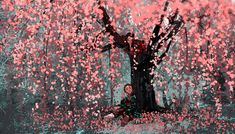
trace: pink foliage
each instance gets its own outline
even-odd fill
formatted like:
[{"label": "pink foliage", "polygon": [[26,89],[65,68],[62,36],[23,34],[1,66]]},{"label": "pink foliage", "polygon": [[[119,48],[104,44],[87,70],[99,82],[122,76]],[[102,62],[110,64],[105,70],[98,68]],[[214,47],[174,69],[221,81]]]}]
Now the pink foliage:
[{"label": "pink foliage", "polygon": [[[49,116],[60,123],[53,122],[51,125],[60,125],[62,129],[71,129],[72,124],[77,125],[85,126],[85,122],[89,118],[81,116],[93,112],[94,118],[98,120],[100,113],[96,111],[101,105],[99,100],[104,98],[105,87],[107,82],[104,76],[114,83],[113,85],[119,85],[116,79],[122,77],[120,71],[122,66],[122,62],[116,54],[120,51],[116,49],[111,50],[109,67],[105,66],[100,59],[109,57],[100,52],[101,48],[106,45],[105,38],[109,44],[113,44],[114,38],[103,32],[104,28],[98,24],[99,20],[103,17],[102,12],[98,7],[96,0],[81,0],[59,1],[55,0],[51,2],[48,0],[5,0],[1,2],[1,7],[7,15],[15,11],[15,15],[9,15],[6,22],[1,22],[7,28],[0,31],[4,38],[1,42],[4,46],[0,44],[0,51],[6,51],[5,48],[11,44],[14,39],[17,40],[14,44],[13,50],[9,54],[12,58],[17,72],[16,79],[27,76],[30,81],[31,85],[29,89],[34,95],[37,90],[43,100],[48,98],[49,92],[53,92],[54,98],[59,94],[62,98],[63,93],[68,93],[68,102],[74,103],[78,96],[85,96],[86,104],[84,109],[72,114],[80,121],[75,124],[72,118],[68,124],[63,124],[60,114],[69,118],[71,116],[56,109],[53,114],[45,113],[38,118],[34,121],[49,120]],[[152,35],[151,31],[155,24],[160,22],[161,15],[166,15],[164,24],[167,28],[167,16],[178,10],[184,21],[184,30],[179,33],[174,39],[178,44],[171,50],[173,54],[166,56],[164,65],[162,70],[170,76],[175,83],[175,88],[181,89],[182,86],[188,87],[192,87],[196,90],[199,82],[202,76],[213,88],[222,89],[218,83],[219,72],[222,72],[224,77],[226,77],[225,85],[230,89],[228,95],[231,98],[235,85],[234,80],[235,76],[234,67],[234,52],[230,51],[234,49],[234,26],[235,6],[231,0],[189,0],[182,2],[182,0],[171,0],[169,6],[165,12],[164,9],[165,0],[144,2],[140,0],[121,0],[115,1],[102,1],[102,5],[104,5],[112,19],[112,26],[122,33],[135,32],[136,39],[140,38],[146,41],[139,46],[145,49],[149,39]],[[162,75],[156,74],[154,85],[168,89],[167,79],[160,82]],[[44,100],[39,104],[35,105],[35,111],[39,110],[43,111],[47,107]],[[193,72],[199,76],[193,79],[185,78],[182,74],[182,72],[189,74]],[[179,116],[177,121],[183,121],[185,117]],[[76,89],[78,85],[82,88],[78,92]],[[58,107],[59,105],[56,98],[55,103]],[[103,72],[108,68],[107,75]],[[145,119],[146,123],[150,117],[146,117]],[[61,83],[59,88],[56,83]],[[126,25],[130,29],[124,29]],[[189,101],[186,95],[185,101]],[[98,125],[96,121],[92,125]],[[78,68],[82,69],[79,73]],[[186,81],[187,84],[181,84]]]}]

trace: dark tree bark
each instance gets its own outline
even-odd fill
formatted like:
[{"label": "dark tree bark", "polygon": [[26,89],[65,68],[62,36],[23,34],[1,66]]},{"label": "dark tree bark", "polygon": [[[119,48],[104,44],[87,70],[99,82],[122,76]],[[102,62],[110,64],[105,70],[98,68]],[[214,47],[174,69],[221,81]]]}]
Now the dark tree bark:
[{"label": "dark tree bark", "polygon": [[[151,111],[155,110],[157,105],[155,99],[155,94],[153,88],[152,84],[151,86],[151,81],[153,77],[153,75],[150,75],[150,73],[152,65],[149,60],[149,55],[146,54],[146,52],[143,52],[134,57],[131,55],[130,54],[131,73],[131,83],[133,86],[135,92],[134,92],[137,98],[137,109],[140,111]],[[137,61],[138,63],[136,66],[133,61]]]},{"label": "dark tree bark", "polygon": [[[153,87],[151,82],[154,76],[151,72],[151,70],[156,68],[156,64],[160,64],[163,60],[163,59],[167,54],[172,43],[172,37],[179,31],[183,24],[183,22],[181,19],[177,19],[178,15],[178,11],[174,12],[176,13],[169,18],[170,25],[166,33],[159,33],[164,16],[161,16],[161,20],[160,24],[155,25],[153,32],[153,36],[151,37],[149,42],[146,46],[144,41],[140,40],[134,40],[134,33],[129,33],[125,35],[119,35],[111,24],[110,18],[106,11],[104,7],[98,1],[99,9],[103,11],[103,16],[102,20],[104,24],[105,28],[105,32],[109,33],[110,35],[114,37],[114,46],[120,48],[124,50],[124,52],[128,54],[130,60],[131,72],[131,83],[134,89],[134,93],[137,99],[137,108],[139,112],[147,112],[152,111],[165,112],[170,108],[166,106],[162,107],[156,104],[155,97],[154,87]],[[159,57],[155,57],[155,53],[158,53],[159,49],[163,46],[163,43],[167,43],[166,49],[164,53],[162,53]],[[111,44],[104,46],[101,52],[104,52],[111,49]],[[130,45],[128,42],[128,37],[132,37],[132,42]],[[166,2],[164,10],[168,7],[168,2]],[[154,65],[153,61],[157,62]]]}]

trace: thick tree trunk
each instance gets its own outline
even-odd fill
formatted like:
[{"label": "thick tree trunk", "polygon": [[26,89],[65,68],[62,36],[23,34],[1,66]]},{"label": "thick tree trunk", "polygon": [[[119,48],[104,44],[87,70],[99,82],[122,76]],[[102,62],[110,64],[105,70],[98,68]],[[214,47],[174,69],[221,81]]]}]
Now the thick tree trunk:
[{"label": "thick tree trunk", "polygon": [[[137,107],[138,111],[142,112],[147,111],[153,111],[157,110],[157,106],[158,107],[155,100],[155,93],[152,85],[151,84],[151,80],[153,79],[153,75],[150,73],[152,65],[150,62],[149,57],[145,52],[142,52],[135,57],[133,56],[128,56],[130,57],[131,71],[131,83],[133,86],[135,92],[134,92],[137,98]],[[137,64],[134,63],[138,62],[137,63]]]},{"label": "thick tree trunk", "polygon": [[152,68],[154,68],[154,64],[152,63],[151,62],[152,56],[148,55],[146,51],[142,51],[142,52],[136,55],[135,57],[131,55],[129,55],[131,68],[131,83],[133,86],[135,92],[133,93],[136,95],[137,101],[137,110],[140,112],[150,112],[152,111],[165,112],[169,110],[168,107],[165,108],[158,105],[157,104],[156,102],[154,88],[151,82],[153,79],[153,75],[151,72]]}]

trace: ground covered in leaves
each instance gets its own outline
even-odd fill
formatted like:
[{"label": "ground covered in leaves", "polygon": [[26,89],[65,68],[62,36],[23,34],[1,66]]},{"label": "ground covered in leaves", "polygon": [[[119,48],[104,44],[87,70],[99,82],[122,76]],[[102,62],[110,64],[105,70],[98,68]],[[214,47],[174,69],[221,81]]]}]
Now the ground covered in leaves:
[{"label": "ground covered in leaves", "polygon": [[174,132],[179,133],[190,133],[194,132],[199,133],[230,133],[234,131],[235,123],[234,112],[234,106],[230,105],[229,105],[225,107],[224,106],[224,111],[228,110],[222,114],[215,114],[211,112],[211,108],[203,108],[202,110],[198,111],[188,111],[186,114],[186,111],[181,113],[169,113],[163,114],[154,112],[150,113],[142,114],[143,118],[133,120],[123,127],[117,126],[118,122],[112,121],[111,125],[107,127],[110,127],[105,129],[101,132],[112,133],[166,133],[170,133]]},{"label": "ground covered in leaves", "polygon": [[[234,108],[234,104],[228,104],[223,106],[220,113],[215,110],[211,107],[205,107],[198,110],[191,111],[183,110],[179,113],[175,112],[167,113],[157,113],[159,112],[143,113],[141,118],[137,118],[131,121],[126,125],[122,127],[120,124],[120,117],[115,119],[109,120],[105,120],[98,116],[95,120],[95,118],[89,121],[90,116],[86,116],[80,117],[76,116],[76,112],[72,113],[70,112],[61,112],[57,111],[50,115],[49,114],[41,116],[39,115],[33,117],[39,117],[34,119],[34,125],[30,126],[31,125],[25,126],[25,129],[22,128],[22,131],[27,132],[42,132],[66,133],[70,134],[85,133],[138,133],[199,133],[229,133],[233,132],[235,127]],[[65,116],[63,120],[59,120],[61,116]],[[77,111],[78,112],[82,111]]]}]

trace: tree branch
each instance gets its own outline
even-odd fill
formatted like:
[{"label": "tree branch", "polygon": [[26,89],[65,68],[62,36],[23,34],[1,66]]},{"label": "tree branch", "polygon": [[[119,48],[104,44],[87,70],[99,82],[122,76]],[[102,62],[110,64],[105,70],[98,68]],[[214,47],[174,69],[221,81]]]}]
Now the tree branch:
[{"label": "tree branch", "polygon": [[104,53],[102,52],[106,52],[106,51],[111,49],[111,44],[107,44],[109,45],[105,45],[102,49],[101,52]]},{"label": "tree branch", "polygon": [[[158,53],[160,49],[163,45],[162,46],[163,42],[164,42],[170,39],[171,39],[167,46],[166,51],[158,58],[157,65],[161,63],[163,60],[163,59],[167,54],[172,43],[172,37],[176,35],[179,31],[183,25],[183,21],[182,20],[178,20],[176,21],[172,21],[170,22],[171,26],[170,30],[171,29],[168,33],[163,33],[159,35],[161,38],[158,42],[159,45],[157,46],[155,50],[154,51],[154,47],[153,49],[151,53],[151,54],[153,57],[154,60],[154,53]],[[175,18],[178,16],[174,15],[174,19]]]},{"label": "tree branch", "polygon": [[[152,46],[157,43],[160,39],[162,35],[159,35],[160,30],[162,22],[163,22],[164,15],[161,15],[160,22],[160,24],[156,24],[151,37],[150,36],[150,40],[147,46],[147,53],[150,54],[152,53]],[[167,1],[164,6],[164,10],[162,11],[166,11],[169,4],[169,2]]]},{"label": "tree branch", "polygon": [[171,45],[172,41],[172,40],[168,43],[166,51],[161,55],[157,61],[157,65],[159,65],[163,60],[163,59],[167,54]]},{"label": "tree branch", "polygon": [[160,25],[156,25],[153,31],[153,34],[151,38],[150,37],[150,41],[148,45],[147,46],[147,53],[150,54],[152,53],[152,48],[153,44],[155,44],[160,38],[159,34],[158,36],[160,29]]},{"label": "tree branch", "polygon": [[105,26],[106,32],[109,32],[110,34],[110,35],[114,36],[118,36],[115,34],[117,34],[115,30],[114,29],[114,28],[111,24],[110,18],[106,11],[104,7],[99,4],[99,9],[102,10],[103,14],[103,16],[102,20]]},{"label": "tree branch", "polygon": [[[98,1],[99,9],[103,11],[103,16],[102,20],[105,26],[105,31],[109,33],[110,35],[114,37],[114,46],[119,48],[123,48],[125,49],[129,47],[129,45],[127,41],[128,37],[132,34],[123,35],[119,35],[111,24],[111,21],[109,16],[106,11],[104,7],[102,6],[101,5],[100,1]],[[107,44],[109,45],[104,46],[101,51],[102,52],[104,52],[112,48],[111,45],[112,44]]]}]

